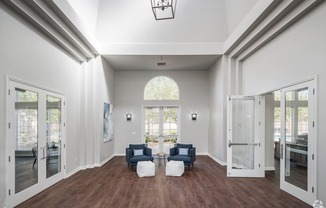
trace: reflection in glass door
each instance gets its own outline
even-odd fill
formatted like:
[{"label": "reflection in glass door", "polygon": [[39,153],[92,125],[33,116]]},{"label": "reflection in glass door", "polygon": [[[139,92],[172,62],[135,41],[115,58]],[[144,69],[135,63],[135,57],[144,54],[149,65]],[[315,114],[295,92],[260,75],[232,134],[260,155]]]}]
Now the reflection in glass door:
[{"label": "reflection in glass door", "polygon": [[169,152],[170,148],[174,146],[177,142],[178,134],[178,108],[174,107],[164,107],[162,110],[163,123],[162,123],[163,143],[162,141],[163,147],[163,152],[169,154]]},{"label": "reflection in glass door", "polygon": [[15,149],[15,193],[20,192],[38,183],[38,161],[37,157],[38,153],[38,93],[31,91],[19,88],[15,88],[15,124],[16,128]]},{"label": "reflection in glass door", "polygon": [[144,122],[145,132],[145,142],[152,150],[152,154],[163,153],[169,154],[169,149],[174,146],[177,141],[178,137],[178,107],[145,107],[144,110],[145,124]]},{"label": "reflection in glass door", "polygon": [[314,190],[313,179],[313,154],[314,150],[313,143],[313,105],[313,88],[311,83],[302,84],[282,90],[282,107],[283,128],[281,146],[281,188],[308,203],[312,203]]},{"label": "reflection in glass door", "polygon": [[47,166],[46,177],[48,178],[60,172],[61,170],[61,114],[61,98],[56,97],[47,95],[46,98],[46,124],[47,150]]},{"label": "reflection in glass door", "polygon": [[307,166],[308,134],[308,116],[309,118],[308,109],[308,88],[305,88],[297,90],[291,91],[285,93],[285,104],[286,108],[285,121],[286,128],[285,151],[286,151],[285,156],[285,181],[290,183],[306,191],[307,191],[308,187],[307,174]]},{"label": "reflection in glass door", "polygon": [[152,149],[152,154],[156,154],[160,152],[159,149],[160,129],[160,109],[157,107],[147,107],[144,109],[145,119],[145,143],[146,143],[148,147]]}]

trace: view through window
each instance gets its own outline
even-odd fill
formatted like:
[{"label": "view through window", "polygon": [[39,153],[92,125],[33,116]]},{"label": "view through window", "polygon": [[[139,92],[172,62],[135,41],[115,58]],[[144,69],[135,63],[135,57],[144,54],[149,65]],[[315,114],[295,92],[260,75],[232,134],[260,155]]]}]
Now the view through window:
[{"label": "view through window", "polygon": [[16,145],[16,150],[30,150],[37,145],[37,137],[38,107],[38,95],[36,92],[28,91],[22,89],[16,88],[16,100],[15,104],[16,114],[17,136]]},{"label": "view through window", "polygon": [[145,87],[144,92],[144,100],[148,100],[159,101],[155,102],[155,106],[150,106],[144,107],[144,124],[145,142],[148,146],[152,148],[153,154],[162,153],[168,153],[170,148],[177,142],[178,136],[178,116],[179,106],[170,106],[162,105],[164,101],[179,100],[179,88],[176,82],[172,79],[168,77],[164,76],[159,76],[150,80]]},{"label": "view through window", "polygon": [[[307,105],[308,97],[308,90],[305,89],[298,92],[294,91],[286,94],[286,98],[289,104],[286,109],[286,119],[287,117],[286,126],[286,140],[289,142],[295,142],[295,139],[300,138],[306,138],[308,131],[308,103]],[[281,134],[281,116],[280,101],[281,99],[280,95],[280,91],[275,91],[274,94],[274,140],[279,141]],[[294,125],[293,122],[297,123],[297,125]]]},{"label": "view through window", "polygon": [[144,100],[179,100],[179,88],[178,86],[173,79],[163,76],[159,76],[150,80],[145,87],[144,94]]}]

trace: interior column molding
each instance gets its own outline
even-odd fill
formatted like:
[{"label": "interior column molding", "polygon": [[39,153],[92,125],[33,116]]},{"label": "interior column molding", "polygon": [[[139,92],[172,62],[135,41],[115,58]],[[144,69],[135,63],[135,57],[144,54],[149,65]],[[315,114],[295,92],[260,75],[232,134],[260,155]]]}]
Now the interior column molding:
[{"label": "interior column molding", "polygon": [[235,95],[237,91],[235,86],[236,84],[236,79],[237,81],[236,74],[236,59],[229,56],[228,57],[228,77],[228,84],[227,89],[228,87],[227,95]]}]

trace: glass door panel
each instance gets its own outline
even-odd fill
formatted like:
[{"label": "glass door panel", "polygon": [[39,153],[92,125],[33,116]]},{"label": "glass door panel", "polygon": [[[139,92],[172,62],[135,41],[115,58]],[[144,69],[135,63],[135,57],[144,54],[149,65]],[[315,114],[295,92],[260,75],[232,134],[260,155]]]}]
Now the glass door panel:
[{"label": "glass door panel", "polygon": [[177,142],[178,132],[178,119],[177,121],[178,113],[178,107],[145,107],[144,110],[145,119],[144,123],[145,127],[145,142],[152,150],[152,154],[164,153],[169,154],[169,149]]},{"label": "glass door panel", "polygon": [[61,133],[62,135],[61,128],[61,99],[57,97],[47,95],[46,98],[46,126],[47,148],[47,165],[46,178],[48,178],[60,172],[61,172]]},{"label": "glass door panel", "polygon": [[230,177],[265,177],[264,148],[264,101],[264,97],[260,96],[229,96],[227,108],[227,127],[228,131],[227,160],[227,175]]},{"label": "glass door panel", "polygon": [[38,157],[37,159],[38,151],[38,93],[31,91],[19,88],[15,88],[15,144],[15,193],[20,192],[38,183]]},{"label": "glass door panel", "polygon": [[234,100],[232,106],[233,110],[232,119],[233,120],[232,127],[232,145],[233,143],[232,152],[232,169],[254,169],[254,147],[255,143],[254,138],[255,137],[254,132],[254,102],[254,98],[250,99],[246,98],[248,99],[244,99]]},{"label": "glass door panel", "polygon": [[315,129],[314,124],[314,103],[315,99],[314,90],[314,81],[310,81],[308,82],[289,87],[281,90],[282,95],[281,106],[282,129],[281,134],[281,148],[280,185],[281,189],[310,204],[316,199],[316,194],[314,182],[315,164],[314,157],[316,149],[315,145],[314,136]]},{"label": "glass door panel", "polygon": [[308,149],[308,116],[309,118],[308,109],[308,88],[296,89],[298,90],[289,91],[285,93],[285,106],[286,110],[285,119],[285,131],[286,135],[285,142],[285,181],[297,187],[306,191],[308,190],[308,165],[307,161]]},{"label": "glass door panel", "polygon": [[145,143],[146,143],[148,147],[152,149],[152,154],[157,154],[159,151],[159,146],[160,126],[160,111],[158,107],[148,107],[146,108],[145,109]]},{"label": "glass door panel", "polygon": [[9,192],[7,203],[7,207],[14,207],[22,202],[35,195],[46,188],[63,179],[63,159],[62,155],[64,146],[62,125],[63,121],[63,111],[62,106],[63,100],[63,96],[35,87],[18,82],[9,79],[8,84],[7,120],[9,125],[8,132],[7,154],[9,159],[7,165],[8,168],[7,181]]},{"label": "glass door panel", "polygon": [[167,107],[163,108],[163,126],[162,124],[163,130],[163,152],[165,153],[169,153],[170,148],[174,146],[174,145],[177,141],[178,133],[178,125],[177,121],[178,113],[178,108],[172,107]]}]

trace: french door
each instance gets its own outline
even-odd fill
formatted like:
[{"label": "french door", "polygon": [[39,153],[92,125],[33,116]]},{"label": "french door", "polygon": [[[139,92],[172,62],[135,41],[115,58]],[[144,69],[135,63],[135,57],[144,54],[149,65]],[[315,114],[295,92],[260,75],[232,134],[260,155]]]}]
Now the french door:
[{"label": "french door", "polygon": [[22,202],[64,178],[63,147],[64,147],[63,136],[63,110],[64,96],[11,80],[9,80],[8,85],[7,119],[8,121],[8,171],[7,175],[8,181],[8,197],[7,206],[12,207]]},{"label": "french door", "polygon": [[315,173],[315,164],[314,157],[315,153],[314,122],[314,103],[315,99],[314,90],[314,81],[305,83],[286,88],[281,90],[281,143],[280,154],[281,161],[280,176],[281,176],[280,185],[281,189],[310,204],[314,201],[316,194],[314,177]]},{"label": "french door", "polygon": [[153,154],[162,153],[169,154],[169,149],[174,146],[177,141],[178,137],[179,125],[178,123],[179,107],[171,106],[167,106],[163,107],[144,107],[144,139],[147,146],[151,148]]},{"label": "french door", "polygon": [[265,177],[265,155],[264,148],[265,150],[264,127],[264,97],[258,96],[228,96],[227,113],[227,177]]}]

